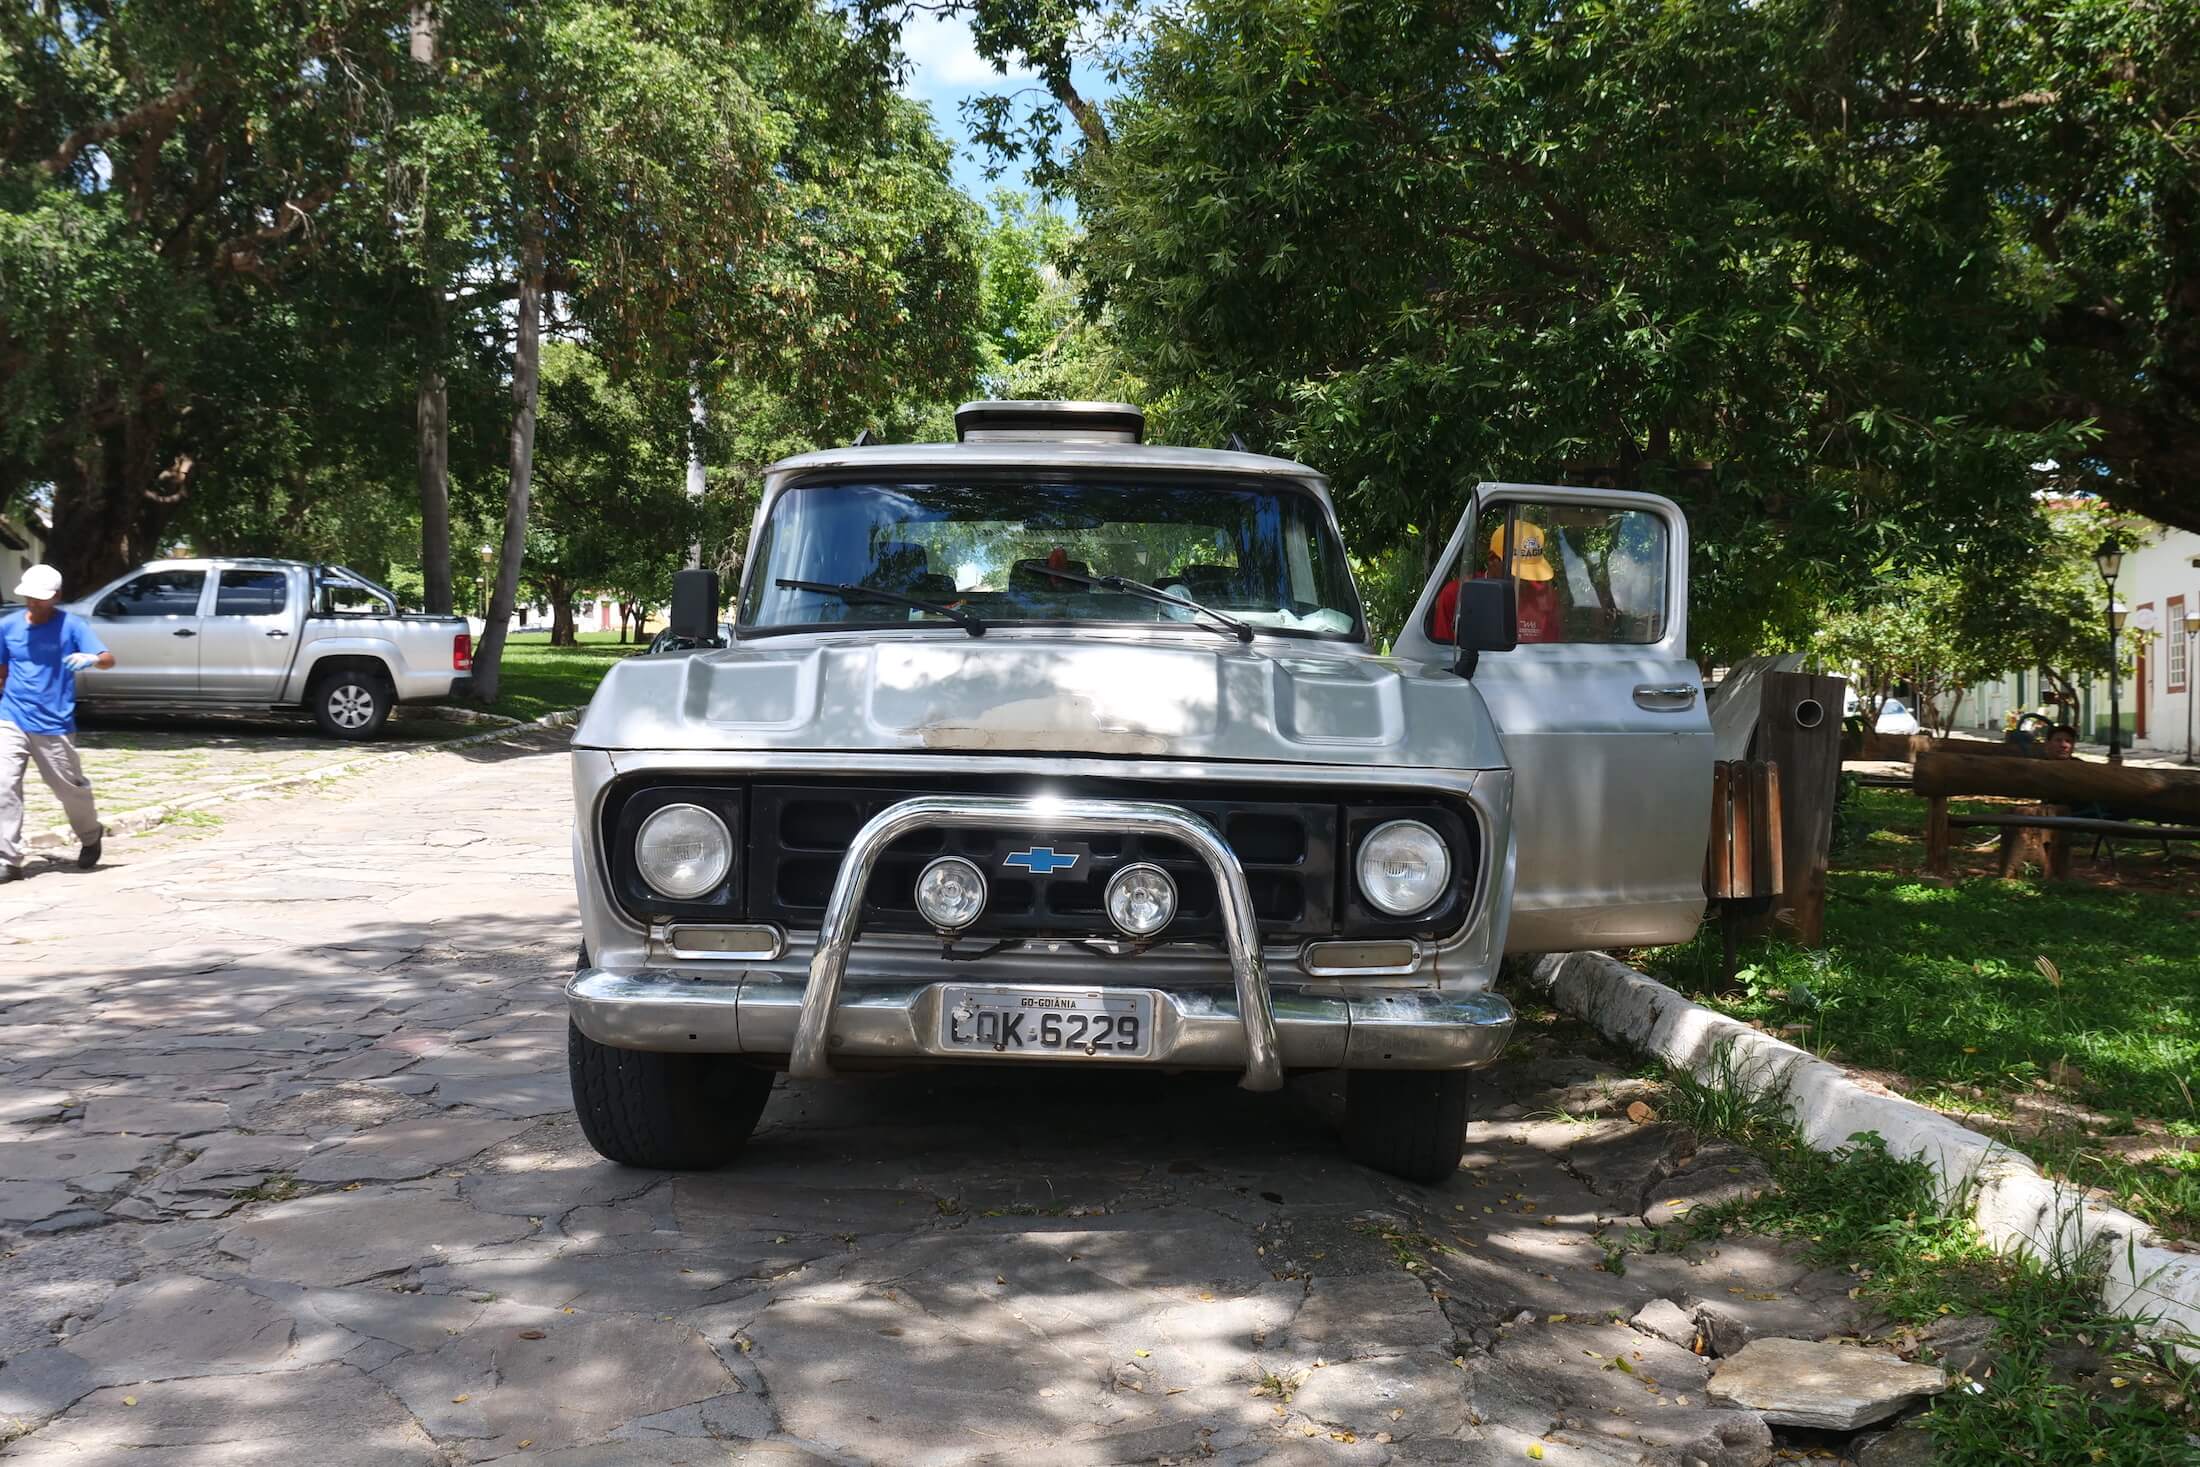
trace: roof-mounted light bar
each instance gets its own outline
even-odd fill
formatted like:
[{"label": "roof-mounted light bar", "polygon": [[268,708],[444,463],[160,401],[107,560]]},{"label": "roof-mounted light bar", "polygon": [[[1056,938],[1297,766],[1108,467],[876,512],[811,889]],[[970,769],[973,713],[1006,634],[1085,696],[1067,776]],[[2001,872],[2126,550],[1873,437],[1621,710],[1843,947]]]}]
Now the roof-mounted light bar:
[{"label": "roof-mounted light bar", "polygon": [[959,442],[1048,441],[1102,443],[1142,443],[1145,421],[1141,408],[1125,403],[1047,400],[991,400],[965,403],[954,413]]}]

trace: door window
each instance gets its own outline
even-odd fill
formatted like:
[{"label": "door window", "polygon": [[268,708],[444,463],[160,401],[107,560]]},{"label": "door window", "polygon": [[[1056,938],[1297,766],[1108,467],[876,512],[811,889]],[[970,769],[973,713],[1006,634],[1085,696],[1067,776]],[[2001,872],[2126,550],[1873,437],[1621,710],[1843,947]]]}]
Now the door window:
[{"label": "door window", "polygon": [[132,579],[103,598],[96,609],[98,616],[118,618],[178,616],[197,615],[206,575],[204,570],[179,570],[150,571]]},{"label": "door window", "polygon": [[1459,580],[1511,575],[1516,583],[1519,642],[1645,645],[1664,639],[1668,615],[1668,532],[1659,515],[1636,509],[1510,501],[1487,506],[1429,611],[1424,632],[1439,645],[1452,642]]},{"label": "door window", "polygon": [[287,600],[287,576],[283,571],[230,569],[220,572],[214,615],[246,617],[279,614],[285,609]]}]

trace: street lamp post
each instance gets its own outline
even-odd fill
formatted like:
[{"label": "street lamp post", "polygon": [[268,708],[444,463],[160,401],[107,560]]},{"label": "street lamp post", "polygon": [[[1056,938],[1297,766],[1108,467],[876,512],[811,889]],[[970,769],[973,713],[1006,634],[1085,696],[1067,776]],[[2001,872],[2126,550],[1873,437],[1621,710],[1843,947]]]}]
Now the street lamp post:
[{"label": "street lamp post", "polygon": [[2200,653],[2200,608],[2187,608],[2181,627],[2169,629],[2171,635],[2182,634],[2185,640],[2185,699],[2187,715],[2187,750],[2183,763],[2189,765],[2196,763],[2194,751],[2194,703],[2200,700],[2195,697],[2195,656]]},{"label": "street lamp post", "polygon": [[2114,584],[2121,568],[2122,548],[2112,532],[2097,549],[2094,558],[2106,592],[2107,606],[2110,704],[2109,763],[2121,764],[2120,685],[2118,662],[2118,636],[2123,618],[2116,603]]},{"label": "street lamp post", "polygon": [[481,591],[481,613],[485,623],[489,614],[490,598],[490,564],[495,552],[493,547],[487,544],[483,544],[477,547],[482,566],[480,579]]}]

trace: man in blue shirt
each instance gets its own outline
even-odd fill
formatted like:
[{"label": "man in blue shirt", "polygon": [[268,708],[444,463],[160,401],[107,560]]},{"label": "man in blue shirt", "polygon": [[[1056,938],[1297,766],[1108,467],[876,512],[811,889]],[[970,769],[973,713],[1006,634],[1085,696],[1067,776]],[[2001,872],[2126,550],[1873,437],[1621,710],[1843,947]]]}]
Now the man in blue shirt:
[{"label": "man in blue shirt", "polygon": [[30,566],[12,593],[24,603],[24,611],[0,618],[0,885],[22,878],[23,781],[27,762],[33,762],[61,805],[81,845],[78,866],[89,870],[100,858],[104,829],[97,818],[89,779],[85,776],[73,744],[76,674],[88,668],[111,669],[115,661],[83,619],[57,608],[62,578],[52,566]]}]

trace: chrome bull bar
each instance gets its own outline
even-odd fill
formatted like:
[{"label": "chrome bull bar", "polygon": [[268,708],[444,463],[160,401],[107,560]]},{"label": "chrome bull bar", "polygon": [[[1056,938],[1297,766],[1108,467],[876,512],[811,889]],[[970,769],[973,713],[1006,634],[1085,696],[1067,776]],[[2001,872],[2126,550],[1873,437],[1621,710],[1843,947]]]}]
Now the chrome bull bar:
[{"label": "chrome bull bar", "polygon": [[1244,872],[1231,848],[1208,822],[1186,809],[1157,802],[1087,799],[922,796],[902,801],[880,812],[857,833],[839,869],[822,922],[803,997],[788,1070],[797,1078],[818,1079],[830,1076],[831,1029],[864,899],[879,854],[903,835],[922,828],[1009,828],[1047,834],[1119,833],[1166,837],[1179,841],[1200,856],[1212,874],[1219,896],[1220,915],[1247,1046],[1247,1064],[1241,1086],[1254,1092],[1280,1089],[1283,1077],[1274,1018],[1255,911]]}]

